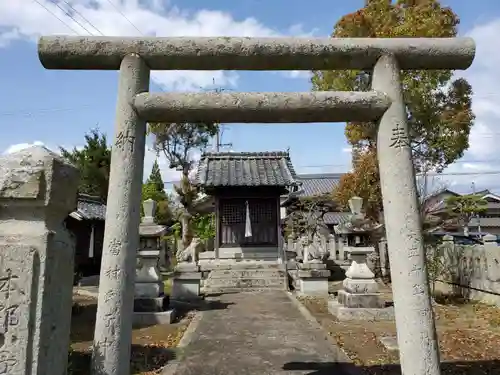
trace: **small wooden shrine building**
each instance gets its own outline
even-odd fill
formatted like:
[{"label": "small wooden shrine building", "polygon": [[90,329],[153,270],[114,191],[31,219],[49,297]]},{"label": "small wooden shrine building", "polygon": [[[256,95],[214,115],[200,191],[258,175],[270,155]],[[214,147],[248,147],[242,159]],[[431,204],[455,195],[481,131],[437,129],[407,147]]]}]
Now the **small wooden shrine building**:
[{"label": "small wooden shrine building", "polygon": [[282,244],[280,218],[280,196],[297,189],[298,184],[293,166],[288,152],[220,152],[218,153],[206,153],[202,155],[198,169],[195,184],[201,188],[206,194],[214,197],[214,203],[216,223],[215,258],[239,259],[276,260],[280,257]]},{"label": "small wooden shrine building", "polygon": [[65,221],[67,228],[74,237],[76,249],[75,256],[75,271],[82,276],[98,275],[100,270],[104,233],[104,229],[106,209],[105,203],[97,197],[84,194],[78,194],[77,209],[68,216]]}]

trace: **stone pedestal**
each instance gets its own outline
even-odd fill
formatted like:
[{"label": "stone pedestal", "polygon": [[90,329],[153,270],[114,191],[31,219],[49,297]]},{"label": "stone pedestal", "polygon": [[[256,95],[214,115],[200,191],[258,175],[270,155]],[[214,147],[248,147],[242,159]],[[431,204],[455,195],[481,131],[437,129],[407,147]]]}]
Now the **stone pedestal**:
[{"label": "stone pedestal", "polygon": [[194,263],[189,263],[181,263],[177,265],[174,275],[172,289],[172,299],[188,301],[191,300],[200,300],[200,291],[202,276],[202,272],[200,272],[199,267]]},{"label": "stone pedestal", "polygon": [[158,267],[158,263],[160,254],[160,250],[140,250],[138,253],[138,267],[136,270],[135,293],[136,298],[139,297],[155,298],[163,294],[164,290],[164,285]]},{"label": "stone pedestal", "polygon": [[343,289],[338,292],[337,298],[329,301],[328,306],[329,311],[333,314],[340,320],[389,320],[394,318],[393,307],[386,307],[381,295],[378,291],[378,284],[374,279],[374,275],[367,265],[367,255],[375,250],[371,247],[350,247],[345,250],[349,251],[352,261],[351,265],[346,273],[346,278],[343,283]]},{"label": "stone pedestal", "polygon": [[133,322],[135,326],[162,324],[168,324],[172,323],[175,317],[174,310],[169,308],[170,297],[164,294],[164,284],[158,267],[161,253],[161,238],[165,232],[166,227],[158,225],[154,222],[154,214],[156,206],[154,200],[147,200],[143,203],[144,215],[139,230],[141,248],[138,252],[137,259],[135,286],[134,311]]},{"label": "stone pedestal", "polygon": [[299,288],[299,294],[316,296],[321,295],[328,296],[328,279],[330,275],[330,271],[326,269],[326,264],[321,262],[311,261],[306,263],[297,263],[298,272],[297,273]]}]

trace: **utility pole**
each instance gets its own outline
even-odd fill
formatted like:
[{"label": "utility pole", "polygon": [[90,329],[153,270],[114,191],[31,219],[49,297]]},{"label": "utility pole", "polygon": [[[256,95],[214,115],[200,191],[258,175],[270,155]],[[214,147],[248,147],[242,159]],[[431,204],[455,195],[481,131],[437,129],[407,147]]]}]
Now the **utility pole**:
[{"label": "utility pole", "polygon": [[[220,147],[231,147],[234,145],[231,143],[220,143],[222,142],[222,138],[223,132],[220,131],[223,125],[219,123],[217,131],[215,137],[215,151],[218,152],[220,151]],[[218,87],[220,88],[214,88],[215,93],[220,93],[224,91],[226,89]],[[213,83],[215,86],[215,79],[213,79]]]},{"label": "utility pole", "polygon": [[232,147],[233,144],[231,143],[221,143],[222,141],[222,135],[220,131],[220,126],[223,126],[219,124],[219,128],[216,133],[216,142],[215,144],[216,152],[218,152],[220,151],[220,147]]},{"label": "utility pole", "polygon": [[[476,213],[477,224],[478,230],[477,228],[480,238],[481,236],[481,230],[480,221],[480,217],[479,213]],[[472,190],[474,196],[476,193],[475,186],[475,182],[472,182]]]}]

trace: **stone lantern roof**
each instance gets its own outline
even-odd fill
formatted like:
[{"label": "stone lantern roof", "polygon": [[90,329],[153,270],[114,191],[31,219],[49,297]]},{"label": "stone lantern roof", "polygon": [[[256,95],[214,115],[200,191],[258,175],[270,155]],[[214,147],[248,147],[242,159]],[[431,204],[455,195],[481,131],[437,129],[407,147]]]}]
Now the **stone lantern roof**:
[{"label": "stone lantern roof", "polygon": [[144,215],[141,221],[139,228],[139,235],[142,237],[160,237],[166,234],[167,228],[166,226],[157,224],[154,217],[156,209],[156,203],[153,199],[148,199],[143,202],[143,207]]}]

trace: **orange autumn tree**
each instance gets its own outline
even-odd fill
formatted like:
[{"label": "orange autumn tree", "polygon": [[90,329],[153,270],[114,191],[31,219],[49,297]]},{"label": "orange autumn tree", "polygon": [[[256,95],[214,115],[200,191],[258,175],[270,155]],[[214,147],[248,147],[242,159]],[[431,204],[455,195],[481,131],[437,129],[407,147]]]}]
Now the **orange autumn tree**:
[{"label": "orange autumn tree", "polygon": [[[472,88],[464,78],[454,79],[452,71],[444,70],[402,71],[403,94],[407,109],[414,163],[417,172],[441,171],[447,166],[463,156],[464,151],[469,147],[469,133],[474,121],[471,105]],[[443,6],[438,0],[367,0],[364,7],[353,13],[343,16],[335,26],[331,37],[453,37],[457,35],[458,16],[448,7]],[[376,218],[382,207],[376,159],[376,138],[377,124],[373,122],[368,123],[348,122],[345,129],[346,138],[353,149],[353,154],[359,162],[353,163],[354,171],[346,175],[334,194],[339,198],[339,203],[347,207],[347,200],[353,195],[361,196],[370,205],[369,214]],[[329,91],[369,91],[371,84],[371,71],[347,70],[338,71],[313,71],[312,84],[314,90]],[[371,176],[377,176],[376,183]],[[377,194],[376,198],[369,194]]]},{"label": "orange autumn tree", "polygon": [[382,205],[381,198],[380,184],[377,160],[374,151],[370,149],[359,154],[356,159],[356,167],[353,172],[344,174],[340,180],[337,189],[333,192],[334,196],[334,201],[343,207],[347,209],[349,199],[355,196],[359,196],[364,199],[363,206],[366,215],[371,218],[377,219]]}]

